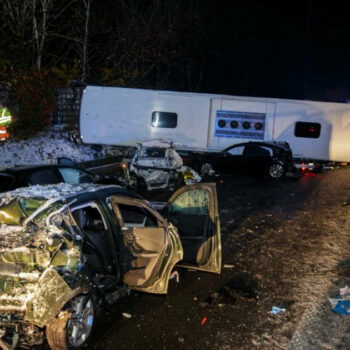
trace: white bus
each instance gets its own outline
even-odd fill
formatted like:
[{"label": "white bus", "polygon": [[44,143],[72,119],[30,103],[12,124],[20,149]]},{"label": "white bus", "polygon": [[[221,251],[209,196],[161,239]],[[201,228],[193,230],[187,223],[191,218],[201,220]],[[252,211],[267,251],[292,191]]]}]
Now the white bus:
[{"label": "white bus", "polygon": [[350,161],[350,105],[341,103],[331,103],[311,101],[248,97],[208,94],[149,90],[113,87],[87,86],[84,91],[80,110],[80,133],[84,143],[124,146],[132,146],[136,143],[151,139],[161,139],[173,141],[179,149],[197,151],[219,151],[231,145],[248,141],[287,141],[290,145],[295,158],[299,158],[330,161]]}]

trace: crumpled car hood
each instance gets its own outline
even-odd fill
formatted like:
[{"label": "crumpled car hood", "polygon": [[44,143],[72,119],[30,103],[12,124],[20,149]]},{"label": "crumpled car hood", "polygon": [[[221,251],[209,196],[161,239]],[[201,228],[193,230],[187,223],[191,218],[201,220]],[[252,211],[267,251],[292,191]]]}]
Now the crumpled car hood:
[{"label": "crumpled car hood", "polygon": [[[15,206],[13,200],[2,204],[0,208],[2,215],[1,222],[7,221],[9,224],[0,223],[0,313],[20,313],[25,319],[39,326],[44,326],[54,314],[55,306],[71,289],[57,270],[63,269],[72,273],[77,271],[81,257],[80,252],[81,237],[71,235],[67,236],[68,232],[56,223],[69,223],[69,215],[61,210],[66,206],[61,202],[51,202],[47,201],[38,208],[33,208],[34,220],[27,221],[33,216],[26,216],[23,210],[23,206]],[[52,223],[48,218],[52,219]]]},{"label": "crumpled car hood", "polygon": [[70,287],[59,273],[57,269],[63,268],[68,271],[73,272],[78,270],[80,258],[80,250],[78,246],[65,239],[61,230],[54,226],[41,226],[34,232],[28,232],[19,226],[0,225],[0,313],[20,313],[24,319],[41,327],[47,324],[50,319],[55,316],[55,306],[71,291]]},{"label": "crumpled car hood", "polygon": [[[28,239],[30,233],[25,231],[22,226],[12,226],[2,224],[0,227],[0,312],[5,312],[9,311],[22,312],[26,311],[26,304],[35,290],[42,273],[50,264],[52,256],[44,241],[46,232],[41,231],[36,233],[32,239]],[[32,240],[38,239],[33,246]]]}]

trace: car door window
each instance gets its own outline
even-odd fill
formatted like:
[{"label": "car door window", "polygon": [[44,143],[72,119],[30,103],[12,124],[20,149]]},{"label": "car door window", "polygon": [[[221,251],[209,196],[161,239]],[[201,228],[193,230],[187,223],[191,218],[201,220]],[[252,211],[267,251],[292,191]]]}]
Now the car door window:
[{"label": "car door window", "polygon": [[179,215],[209,215],[209,195],[208,191],[199,189],[200,190],[196,190],[185,192],[180,195],[176,199],[169,208],[169,214],[174,215],[174,214]]},{"label": "car door window", "polygon": [[220,222],[218,214],[216,188],[215,184],[201,184],[183,187],[173,194],[167,205],[168,210],[166,214],[167,218],[177,227],[184,253],[183,262],[184,266],[190,266],[201,270],[214,272],[218,273],[221,268],[221,251]]},{"label": "car door window", "polygon": [[243,155],[244,150],[244,146],[236,146],[238,147],[233,147],[227,151],[230,155],[236,156],[240,156]]},{"label": "car door window", "polygon": [[158,227],[158,223],[156,218],[147,210],[141,207],[123,204],[118,204],[119,209],[122,217],[123,223],[125,227]]},{"label": "car door window", "polygon": [[37,185],[56,184],[62,181],[61,180],[53,169],[43,169],[42,170],[38,170],[32,173],[29,178],[29,185]]},{"label": "car door window", "polygon": [[251,145],[247,146],[246,147],[244,153],[245,156],[252,157],[270,157],[271,154],[269,149],[266,147]]},{"label": "car door window", "polygon": [[78,169],[72,168],[59,168],[59,171],[65,183],[74,184],[89,183],[93,183],[93,176],[84,171]]}]

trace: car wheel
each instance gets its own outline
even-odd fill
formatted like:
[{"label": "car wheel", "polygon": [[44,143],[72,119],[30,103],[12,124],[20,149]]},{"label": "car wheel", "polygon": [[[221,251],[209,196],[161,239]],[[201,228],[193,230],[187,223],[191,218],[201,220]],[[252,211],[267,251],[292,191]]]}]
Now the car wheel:
[{"label": "car wheel", "polygon": [[80,349],[86,346],[91,336],[94,327],[96,315],[96,306],[94,297],[90,294],[79,294],[67,303],[65,307],[51,324],[46,327],[46,334],[49,345],[52,350],[72,350]]},{"label": "car wheel", "polygon": [[283,177],[285,170],[284,172],[284,168],[282,164],[278,162],[275,162],[269,167],[268,174],[272,179],[279,179],[282,177]]},{"label": "car wheel", "polygon": [[209,176],[213,175],[214,171],[212,165],[209,163],[203,163],[200,168],[200,172],[201,176]]}]

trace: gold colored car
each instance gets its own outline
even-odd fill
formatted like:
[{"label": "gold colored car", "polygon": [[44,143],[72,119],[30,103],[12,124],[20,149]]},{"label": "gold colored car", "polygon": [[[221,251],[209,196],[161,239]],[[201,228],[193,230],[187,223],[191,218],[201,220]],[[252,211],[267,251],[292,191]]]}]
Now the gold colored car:
[{"label": "gold colored car", "polygon": [[76,349],[88,343],[101,305],[114,303],[131,290],[161,294],[167,293],[170,275],[175,265],[216,273],[221,273],[221,244],[217,197],[215,184],[203,183],[180,188],[165,205],[161,212],[154,209],[150,203],[121,187],[113,185],[108,186],[89,184],[73,185],[63,184],[22,188],[0,195],[0,349],[14,349],[18,346],[29,347],[40,344],[46,339],[52,349]]}]

